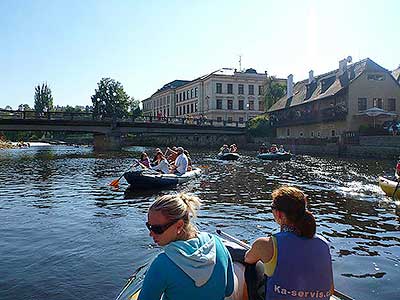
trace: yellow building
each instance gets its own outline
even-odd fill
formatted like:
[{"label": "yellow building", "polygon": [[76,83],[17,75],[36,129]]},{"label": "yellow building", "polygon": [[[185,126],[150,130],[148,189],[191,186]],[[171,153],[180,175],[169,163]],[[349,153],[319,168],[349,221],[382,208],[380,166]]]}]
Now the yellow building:
[{"label": "yellow building", "polygon": [[337,137],[346,132],[358,132],[361,125],[380,127],[384,121],[396,119],[400,112],[400,84],[395,79],[390,72],[368,58],[347,66],[352,57],[339,61],[339,69],[314,77],[313,71],[309,71],[309,78],[293,84],[293,76],[289,75],[287,83],[287,94],[276,102],[268,111],[272,125],[277,129],[277,138],[318,138]]}]

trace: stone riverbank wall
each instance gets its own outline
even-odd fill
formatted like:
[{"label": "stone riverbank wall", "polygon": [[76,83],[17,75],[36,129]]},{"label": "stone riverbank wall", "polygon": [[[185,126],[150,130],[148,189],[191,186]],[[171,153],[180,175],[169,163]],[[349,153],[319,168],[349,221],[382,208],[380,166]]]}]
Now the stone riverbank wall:
[{"label": "stone riverbank wall", "polygon": [[255,140],[259,146],[263,141],[268,145],[272,143],[283,144],[285,148],[296,154],[327,155],[332,155],[344,157],[376,158],[381,159],[397,159],[400,155],[400,136],[354,136],[349,138],[335,138],[322,140],[298,139],[269,139],[271,140],[261,139]]}]

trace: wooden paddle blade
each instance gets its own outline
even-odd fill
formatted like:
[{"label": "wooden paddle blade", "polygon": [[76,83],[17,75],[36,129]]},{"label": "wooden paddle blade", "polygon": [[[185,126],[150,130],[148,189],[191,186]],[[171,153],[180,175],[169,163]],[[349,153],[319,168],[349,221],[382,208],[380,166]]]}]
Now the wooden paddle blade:
[{"label": "wooden paddle blade", "polygon": [[118,186],[119,182],[119,179],[117,179],[113,180],[110,184],[110,186],[115,186],[113,187]]}]

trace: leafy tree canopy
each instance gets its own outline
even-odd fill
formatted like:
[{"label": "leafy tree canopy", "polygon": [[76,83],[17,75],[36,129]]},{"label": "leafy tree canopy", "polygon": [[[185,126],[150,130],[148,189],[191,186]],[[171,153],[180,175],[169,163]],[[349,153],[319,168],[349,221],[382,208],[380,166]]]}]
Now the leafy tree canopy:
[{"label": "leafy tree canopy", "polygon": [[140,108],[140,100],[136,99],[133,97],[131,97],[130,100],[130,112],[134,118],[141,116],[142,112],[142,110]]},{"label": "leafy tree canopy", "polygon": [[264,86],[264,91],[265,103],[266,111],[282,97],[285,95],[286,91],[286,85],[279,82],[277,80],[275,76],[267,76]]},{"label": "leafy tree canopy", "polygon": [[129,114],[130,98],[126,92],[125,92],[121,83],[110,78],[102,78],[98,84],[98,88],[95,90],[95,94],[91,98],[93,105],[93,112],[94,116],[101,119],[108,118],[118,118],[127,117]]},{"label": "leafy tree canopy", "polygon": [[37,113],[48,112],[52,109],[53,105],[53,98],[50,87],[45,83],[41,84],[43,85],[39,85],[35,87],[34,104],[34,109]]},{"label": "leafy tree canopy", "polygon": [[247,126],[248,131],[251,136],[262,137],[273,137],[277,134],[274,128],[270,126],[269,118],[265,115],[260,115],[248,121]]}]

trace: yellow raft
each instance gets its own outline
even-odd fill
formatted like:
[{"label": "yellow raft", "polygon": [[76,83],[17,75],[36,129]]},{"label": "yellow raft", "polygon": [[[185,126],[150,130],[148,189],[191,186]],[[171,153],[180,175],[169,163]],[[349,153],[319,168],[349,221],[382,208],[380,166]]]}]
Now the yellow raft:
[{"label": "yellow raft", "polygon": [[400,200],[400,184],[397,190],[396,190],[396,187],[398,183],[397,181],[390,180],[384,177],[379,177],[378,179],[379,185],[384,192],[385,192],[387,196],[392,197],[393,197],[394,192],[396,191],[395,197]]}]

